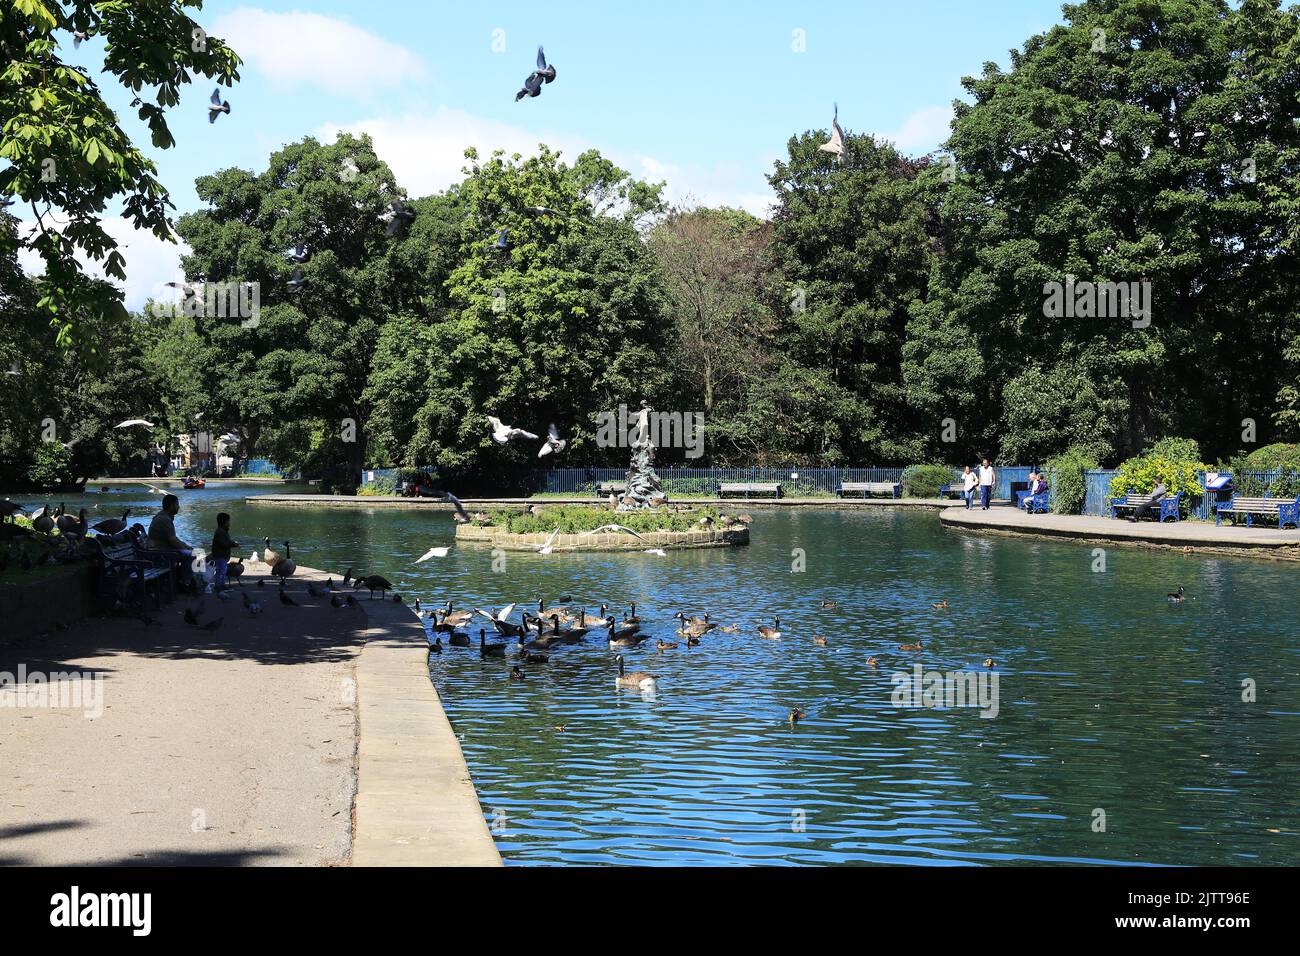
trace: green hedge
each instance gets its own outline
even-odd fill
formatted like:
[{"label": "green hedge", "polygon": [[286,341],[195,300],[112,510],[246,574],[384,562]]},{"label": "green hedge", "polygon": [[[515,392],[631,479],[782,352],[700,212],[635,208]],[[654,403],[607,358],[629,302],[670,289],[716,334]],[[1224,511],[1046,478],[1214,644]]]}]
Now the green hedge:
[{"label": "green hedge", "polygon": [[1161,440],[1141,455],[1129,459],[1120,465],[1111,481],[1110,494],[1114,497],[1122,497],[1130,489],[1139,494],[1148,494],[1155,485],[1157,476],[1163,477],[1166,488],[1171,494],[1181,492],[1184,496],[1179,510],[1185,515],[1189,512],[1192,499],[1201,497],[1202,491],[1198,472],[1206,470],[1206,465],[1201,461],[1198,445],[1190,439],[1168,438]]},{"label": "green hedge", "polygon": [[547,533],[558,529],[562,535],[590,531],[607,524],[616,523],[640,532],[663,530],[683,531],[699,528],[700,519],[708,517],[716,521],[719,517],[718,508],[700,507],[688,512],[675,512],[660,510],[637,512],[613,512],[608,509],[581,505],[544,505],[540,515],[511,512],[504,515],[493,514],[493,522],[497,527],[504,526],[509,532],[522,534]]},{"label": "green hedge", "polygon": [[389,478],[379,478],[374,481],[365,483],[358,488],[356,494],[360,496],[389,496],[396,495],[397,491],[396,480]]},{"label": "green hedge", "polygon": [[1051,509],[1054,513],[1069,514],[1081,514],[1086,501],[1086,481],[1085,472],[1099,467],[1098,460],[1082,448],[1074,447],[1048,461],[1046,466],[1049,478]]},{"label": "green hedge", "polygon": [[953,468],[940,464],[918,464],[905,467],[902,474],[902,493],[905,498],[934,498],[939,496],[941,486],[949,484],[955,481]]}]

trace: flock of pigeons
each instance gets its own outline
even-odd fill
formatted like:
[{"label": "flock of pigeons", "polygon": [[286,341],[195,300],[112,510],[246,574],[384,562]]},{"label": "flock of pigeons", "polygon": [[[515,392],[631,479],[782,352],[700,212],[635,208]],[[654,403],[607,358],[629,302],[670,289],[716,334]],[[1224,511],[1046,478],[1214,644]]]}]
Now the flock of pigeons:
[{"label": "flock of pigeons", "polygon": [[[498,417],[486,416],[492,426],[492,437],[499,444],[505,445],[511,441],[523,439],[535,441],[539,439],[538,435],[517,427],[504,424]],[[543,444],[538,453],[538,459],[553,453],[557,454],[563,451],[567,445],[567,440],[560,438],[557,428],[554,424],[550,424],[547,437],[543,440]]]}]

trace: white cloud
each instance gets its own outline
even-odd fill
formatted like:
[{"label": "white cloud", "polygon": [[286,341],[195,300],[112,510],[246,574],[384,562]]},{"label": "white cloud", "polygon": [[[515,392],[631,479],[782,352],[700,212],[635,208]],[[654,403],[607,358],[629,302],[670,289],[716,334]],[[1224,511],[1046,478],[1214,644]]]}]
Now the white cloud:
[{"label": "white cloud", "polygon": [[938,149],[950,134],[949,125],[954,117],[951,106],[928,106],[915,111],[905,119],[901,127],[897,131],[883,133],[880,138],[893,142],[900,152],[912,155],[922,155]]},{"label": "white cloud", "polygon": [[285,86],[315,86],[336,95],[364,96],[374,91],[424,79],[428,73],[425,63],[407,48],[385,40],[343,20],[305,12],[274,13],[251,7],[242,7],[216,19],[210,33],[223,39],[260,73]]},{"label": "white cloud", "polygon": [[[498,121],[481,118],[443,105],[430,114],[413,114],[391,119],[370,119],[343,126],[328,124],[317,133],[322,142],[332,142],[340,132],[371,135],[378,156],[388,164],[399,182],[412,196],[425,196],[445,189],[463,179],[464,149],[473,145],[484,158],[496,149],[525,156],[536,155],[540,142],[562,151],[565,161],[572,162],[582,151],[598,145],[574,137],[547,132],[533,132]],[[668,163],[651,156],[625,154],[618,150],[600,148],[603,155],[635,176],[652,182],[667,181],[667,196],[672,202],[690,198],[699,204],[736,206],[761,216],[766,215],[772,196],[764,191],[764,180],[734,164],[719,163],[711,167]]]},{"label": "white cloud", "polygon": [[[130,221],[120,217],[107,217],[102,220],[103,229],[118,243],[118,250],[125,260],[126,283],[108,278],[99,263],[90,261],[80,253],[77,258],[88,275],[109,281],[124,291],[125,304],[128,309],[139,310],[150,297],[161,298],[172,291],[163,288],[164,283],[184,278],[180,268],[180,258],[191,250],[183,242],[169,243],[159,239],[152,232],[138,231]],[[38,275],[44,273],[44,262],[33,249],[20,249],[18,256],[20,264],[28,274]],[[27,220],[19,223],[19,236],[34,226],[34,221]]]}]

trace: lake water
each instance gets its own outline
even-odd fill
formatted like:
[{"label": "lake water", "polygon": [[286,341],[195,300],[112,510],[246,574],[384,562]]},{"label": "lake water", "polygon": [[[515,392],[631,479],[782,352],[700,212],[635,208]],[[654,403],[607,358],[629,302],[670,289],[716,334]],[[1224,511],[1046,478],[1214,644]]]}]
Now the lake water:
[{"label": "lake water", "polygon": [[[508,864],[779,865],[867,863],[969,865],[1039,862],[1215,865],[1300,863],[1300,619],[1296,565],[1120,548],[1107,549],[1105,572],[1095,572],[1093,546],[945,532],[931,511],[750,509],[755,516],[750,547],[668,554],[510,555],[499,572],[488,549],[465,547],[418,567],[411,560],[433,545],[453,541],[449,512],[247,506],[248,489],[214,485],[182,495],[181,536],[207,546],[217,510],[228,510],[244,554],[267,533],[308,567],[383,572],[406,596],[468,608],[570,596],[593,611],[603,601],[620,612],[635,600],[645,631],[672,641],[676,610],[743,625],[741,634],[710,634],[700,647],[626,652],[629,667],[659,675],[657,695],[616,689],[614,655],[600,639],[552,652],[552,664],[528,666],[524,683],[507,680],[511,659],[481,662],[476,650],[451,649],[432,659],[430,673],[456,729],[503,857]],[[985,719],[976,708],[902,709],[891,703],[894,672],[984,670],[987,657],[997,660],[999,714]],[[156,509],[157,497],[134,489],[87,495],[94,521],[129,504]],[[784,639],[764,641],[753,628],[780,615]],[[1172,606],[1164,595],[1183,584],[1189,600]],[[786,719],[792,704],[808,714],[794,729]],[[1255,681],[1257,701],[1242,702],[1244,680]],[[899,652],[897,645],[918,641],[922,653]],[[800,550],[806,570],[791,571]]]}]

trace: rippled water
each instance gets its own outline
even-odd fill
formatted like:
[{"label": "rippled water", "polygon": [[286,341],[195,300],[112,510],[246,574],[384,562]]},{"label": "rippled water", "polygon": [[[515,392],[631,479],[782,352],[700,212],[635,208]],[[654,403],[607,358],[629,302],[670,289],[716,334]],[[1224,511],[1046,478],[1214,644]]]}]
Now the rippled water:
[{"label": "rippled water", "polygon": [[[433,544],[450,542],[453,527],[446,512],[282,508],[242,504],[246,490],[212,486],[183,496],[182,537],[223,509],[234,514],[233,533],[247,547],[263,534],[293,540],[295,557],[311,567],[381,571],[409,595],[471,607],[572,596],[593,610],[603,600],[621,611],[635,600],[648,632],[674,641],[672,613],[682,610],[744,625],[743,634],[710,634],[699,648],[627,651],[628,667],[658,674],[658,695],[615,689],[613,653],[598,640],[552,652],[551,664],[530,666],[524,683],[507,680],[510,659],[482,662],[474,650],[450,649],[431,662],[431,674],[457,732],[506,863],[662,864],[675,865],[894,863],[961,865],[1040,861],[1171,864],[1300,864],[1297,732],[1300,727],[1300,621],[1294,565],[1117,548],[1107,550],[1105,573],[1094,573],[1094,546],[977,536],[943,530],[932,512],[754,509],[753,543],[747,548],[648,555],[509,555],[504,572],[494,573],[487,549],[463,547],[424,566],[409,562]],[[998,661],[999,714],[987,720],[975,709],[901,709],[891,704],[891,674],[919,662],[929,670],[983,669],[987,656]],[[86,495],[105,514],[148,495]],[[781,616],[783,640],[757,638],[754,625]],[[1181,583],[1191,597],[1172,607],[1164,594]],[[791,704],[809,715],[793,730],[786,720]],[[1241,701],[1246,679],[1256,682],[1258,702]],[[793,550],[806,553],[806,571],[792,572]],[[920,640],[923,653],[898,652],[897,644]]]}]

